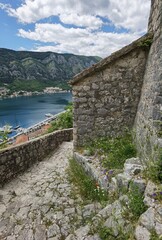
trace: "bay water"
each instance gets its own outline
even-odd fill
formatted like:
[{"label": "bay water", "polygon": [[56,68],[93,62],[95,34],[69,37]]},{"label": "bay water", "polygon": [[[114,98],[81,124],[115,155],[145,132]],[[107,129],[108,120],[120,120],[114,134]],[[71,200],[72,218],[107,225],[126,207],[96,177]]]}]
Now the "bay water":
[{"label": "bay water", "polygon": [[44,94],[42,95],[24,96],[20,97],[10,98],[0,100],[0,127],[2,127],[7,124],[12,126],[15,127],[19,125],[23,128],[27,128],[39,122],[44,120],[46,118],[45,114],[49,113],[52,114],[56,114],[63,111],[65,107],[68,103],[72,101],[72,95],[69,91],[65,93]]}]

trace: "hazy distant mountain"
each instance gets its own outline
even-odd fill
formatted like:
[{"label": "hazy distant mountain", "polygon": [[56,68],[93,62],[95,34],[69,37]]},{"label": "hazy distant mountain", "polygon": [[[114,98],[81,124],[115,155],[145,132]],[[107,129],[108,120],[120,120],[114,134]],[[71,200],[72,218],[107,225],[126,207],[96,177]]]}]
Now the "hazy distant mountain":
[{"label": "hazy distant mountain", "polygon": [[17,82],[22,84],[22,83],[26,84],[28,82],[35,83],[39,83],[45,85],[50,85],[50,84],[63,86],[66,82],[76,74],[80,72],[84,69],[98,62],[101,58],[97,57],[93,57],[81,56],[70,54],[61,54],[50,52],[39,52],[19,51],[15,51],[7,49],[0,48],[0,84],[5,83],[12,85]]}]

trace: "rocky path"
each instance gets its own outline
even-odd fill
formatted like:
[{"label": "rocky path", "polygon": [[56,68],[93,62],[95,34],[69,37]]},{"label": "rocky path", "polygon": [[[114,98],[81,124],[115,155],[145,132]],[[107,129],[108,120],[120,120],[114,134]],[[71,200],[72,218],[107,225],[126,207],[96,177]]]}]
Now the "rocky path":
[{"label": "rocky path", "polygon": [[27,172],[8,184],[2,189],[0,191],[0,240],[63,240],[81,226],[85,225],[87,220],[98,212],[101,208],[100,204],[96,203],[89,203],[87,206],[80,197],[73,194],[74,187],[68,181],[66,170],[68,166],[68,158],[72,153],[72,142],[67,142],[62,144],[58,150],[51,156],[35,165]]}]

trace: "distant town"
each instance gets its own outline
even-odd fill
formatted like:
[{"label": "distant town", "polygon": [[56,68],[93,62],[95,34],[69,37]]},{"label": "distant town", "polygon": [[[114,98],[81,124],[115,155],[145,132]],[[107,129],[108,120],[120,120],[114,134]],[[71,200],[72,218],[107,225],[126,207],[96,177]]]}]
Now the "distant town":
[{"label": "distant town", "polygon": [[28,92],[30,91],[26,91],[20,90],[22,91],[16,91],[11,94],[10,95],[10,90],[8,88],[4,87],[0,87],[0,99],[6,98],[10,98],[24,96],[30,96],[34,95],[49,94],[63,92],[68,92],[71,90],[64,90],[58,87],[47,87],[41,92],[36,91],[32,92],[33,91]]}]

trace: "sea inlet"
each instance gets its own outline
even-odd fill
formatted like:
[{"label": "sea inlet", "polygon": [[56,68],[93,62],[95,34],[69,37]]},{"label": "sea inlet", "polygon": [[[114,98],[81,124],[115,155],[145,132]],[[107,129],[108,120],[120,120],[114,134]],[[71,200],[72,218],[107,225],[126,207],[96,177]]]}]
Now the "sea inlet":
[{"label": "sea inlet", "polygon": [[39,122],[44,120],[49,113],[53,115],[63,111],[65,107],[68,103],[72,101],[72,94],[69,92],[65,92],[63,93],[58,93],[48,94],[29,96],[10,98],[0,100],[0,127],[4,126],[5,125],[10,125],[14,127],[18,126],[19,125],[23,128],[27,128]]}]

